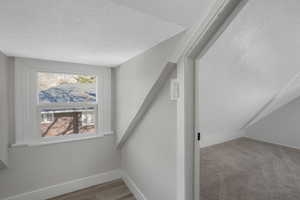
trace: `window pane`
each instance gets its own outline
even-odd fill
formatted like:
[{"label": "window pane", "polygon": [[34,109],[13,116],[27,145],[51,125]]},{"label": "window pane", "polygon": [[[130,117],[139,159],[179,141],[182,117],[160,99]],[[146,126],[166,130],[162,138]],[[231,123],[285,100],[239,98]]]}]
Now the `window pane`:
[{"label": "window pane", "polygon": [[41,121],[40,126],[42,137],[51,136],[57,136],[75,134],[83,134],[96,133],[95,112],[95,108],[75,108],[73,109],[43,109],[41,112]]},{"label": "window pane", "polygon": [[96,80],[97,82],[96,76],[77,75],[73,74],[51,73],[38,73],[38,79],[39,103],[76,103],[85,102],[87,103],[96,102]]}]

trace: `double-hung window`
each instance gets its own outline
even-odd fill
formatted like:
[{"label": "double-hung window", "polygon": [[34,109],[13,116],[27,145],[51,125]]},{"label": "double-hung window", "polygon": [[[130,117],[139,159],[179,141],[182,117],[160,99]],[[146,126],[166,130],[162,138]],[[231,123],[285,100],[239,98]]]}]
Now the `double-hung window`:
[{"label": "double-hung window", "polygon": [[109,68],[98,67],[85,65],[69,64],[57,62],[32,60],[33,59],[16,59],[15,63],[16,105],[16,142],[20,144],[38,144],[82,139],[103,136],[107,134],[111,134],[110,114],[111,106],[110,78],[111,74]]},{"label": "double-hung window", "polygon": [[38,121],[39,127],[39,131],[42,137],[65,136],[79,134],[96,134],[97,130],[97,114],[98,110],[97,97],[97,76],[90,75],[61,73],[37,72],[38,98],[38,103],[37,108],[39,117]]}]

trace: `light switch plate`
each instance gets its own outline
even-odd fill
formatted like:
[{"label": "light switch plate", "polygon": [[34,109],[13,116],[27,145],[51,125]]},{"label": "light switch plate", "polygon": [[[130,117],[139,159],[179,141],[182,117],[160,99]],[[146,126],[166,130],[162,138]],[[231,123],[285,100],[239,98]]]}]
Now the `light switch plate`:
[{"label": "light switch plate", "polygon": [[180,95],[180,88],[179,81],[176,79],[172,79],[171,82],[171,100],[175,101],[179,99]]}]

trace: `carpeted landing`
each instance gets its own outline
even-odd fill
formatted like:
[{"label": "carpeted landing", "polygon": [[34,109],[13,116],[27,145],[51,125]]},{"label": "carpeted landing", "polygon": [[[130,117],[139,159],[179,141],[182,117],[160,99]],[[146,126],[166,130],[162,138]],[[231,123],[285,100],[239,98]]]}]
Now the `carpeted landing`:
[{"label": "carpeted landing", "polygon": [[284,147],[277,145],[261,142],[245,138],[242,138],[232,141],[204,148],[201,149],[201,159],[200,163],[201,169],[200,176],[201,200],[300,200],[300,150]]}]

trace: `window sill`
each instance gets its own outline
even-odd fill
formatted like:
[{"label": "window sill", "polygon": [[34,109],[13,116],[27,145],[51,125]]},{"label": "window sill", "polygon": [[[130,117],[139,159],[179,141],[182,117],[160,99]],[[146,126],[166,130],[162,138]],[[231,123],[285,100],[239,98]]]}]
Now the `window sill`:
[{"label": "window sill", "polygon": [[106,136],[112,135],[115,133],[112,131],[110,132],[106,132],[103,134],[98,134],[90,136],[86,136],[73,138],[66,138],[57,140],[45,141],[36,141],[25,143],[20,143],[12,144],[11,143],[10,148],[27,147],[32,147],[48,145],[55,144],[64,143],[80,141],[84,140],[88,140],[105,137]]}]

